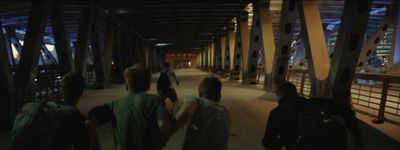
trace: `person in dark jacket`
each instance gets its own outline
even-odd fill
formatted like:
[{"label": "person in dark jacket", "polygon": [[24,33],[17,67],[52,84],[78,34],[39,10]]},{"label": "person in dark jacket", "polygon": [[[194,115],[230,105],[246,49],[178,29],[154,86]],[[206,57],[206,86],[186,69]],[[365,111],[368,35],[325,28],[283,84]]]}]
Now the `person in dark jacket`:
[{"label": "person in dark jacket", "polygon": [[295,85],[289,82],[285,82],[279,87],[276,93],[278,98],[279,105],[270,112],[267,123],[264,136],[262,140],[262,143],[265,149],[270,150],[279,150],[283,147],[286,147],[287,150],[296,150],[299,148],[298,143],[299,129],[298,125],[299,121],[299,110],[304,104],[306,99],[298,94]]}]

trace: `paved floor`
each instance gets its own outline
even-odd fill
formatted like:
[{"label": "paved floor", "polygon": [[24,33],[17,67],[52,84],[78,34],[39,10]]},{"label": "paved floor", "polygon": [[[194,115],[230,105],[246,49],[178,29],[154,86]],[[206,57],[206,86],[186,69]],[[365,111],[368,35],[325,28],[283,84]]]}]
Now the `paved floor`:
[{"label": "paved floor", "polygon": [[[244,86],[236,81],[229,81],[226,79],[220,79],[223,83],[221,104],[229,110],[232,122],[229,144],[229,149],[234,150],[259,150],[263,149],[260,143],[263,135],[267,117],[270,110],[276,106],[277,104],[273,93],[265,93],[259,85],[250,85]],[[361,121],[361,129],[364,136],[365,146],[361,149],[366,150],[400,150],[400,127],[388,124],[380,125],[374,125],[375,129]],[[123,85],[114,85],[114,87],[109,89],[92,91],[88,91],[79,105],[79,107],[83,114],[86,114],[92,107],[106,103],[124,96],[127,94]],[[176,70],[181,85],[177,88],[178,96],[181,97],[187,95],[197,95],[197,87],[202,78],[206,76],[210,76],[210,74],[193,69]],[[102,126],[98,129],[101,142],[104,149],[113,149],[113,143],[112,130],[110,124]],[[170,150],[176,150],[180,149],[184,135],[184,130],[180,130],[177,134],[172,137],[165,149]],[[4,140],[5,134],[0,135],[0,150],[7,144]],[[369,122],[370,118],[366,116],[358,115],[361,120]],[[155,94],[155,77],[150,92]],[[349,144],[350,149],[359,149],[350,144]],[[387,133],[390,137],[386,135]]]}]

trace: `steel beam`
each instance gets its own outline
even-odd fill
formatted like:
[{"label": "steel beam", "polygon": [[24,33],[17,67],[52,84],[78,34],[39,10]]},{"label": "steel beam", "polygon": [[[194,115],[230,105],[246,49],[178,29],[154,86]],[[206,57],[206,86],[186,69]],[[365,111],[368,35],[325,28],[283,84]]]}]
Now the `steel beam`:
[{"label": "steel beam", "polygon": [[237,23],[241,25],[239,27],[238,25],[239,32],[240,30],[241,41],[242,59],[241,58],[242,66],[242,83],[245,84],[249,83],[248,76],[248,61],[249,57],[250,39],[250,34],[248,24],[248,13],[247,11],[243,11],[241,15],[240,19]]},{"label": "steel beam", "polygon": [[[237,21],[237,29],[235,33],[235,39],[234,54],[232,60],[233,58],[233,68],[230,79],[233,80],[239,80],[240,78],[240,74],[242,66],[242,45],[242,38],[240,30],[241,28],[241,23],[238,22],[240,21]],[[238,20],[244,19],[240,14],[237,18],[236,16],[237,20]],[[246,19],[244,20],[247,20],[247,15],[246,13]]]},{"label": "steel beam", "polygon": [[222,32],[225,32],[221,34],[220,42],[221,50],[221,72],[222,77],[225,77],[227,75],[226,72],[225,63],[226,65],[226,53],[228,52],[226,46],[227,46],[226,44],[227,40],[226,39],[227,35],[226,37],[226,32],[225,30]]},{"label": "steel beam", "polygon": [[81,7],[81,16],[79,25],[79,29],[76,46],[75,59],[75,65],[76,71],[80,73],[84,73],[86,71],[86,67],[88,48],[93,20],[93,9],[94,11],[93,6],[91,6],[90,2],[82,2]]},{"label": "steel beam", "polygon": [[222,56],[221,53],[221,39],[219,34],[218,34],[215,39],[214,42],[214,47],[213,45],[214,53],[214,73],[220,74],[221,72],[222,65],[221,64],[222,59],[221,56]]},{"label": "steel beam", "polygon": [[326,86],[325,96],[331,96],[335,99],[342,100],[348,100],[343,93],[350,91],[359,56],[361,51],[365,32],[367,27],[368,20],[370,13],[372,3],[371,0],[357,1],[346,0],[344,4],[344,8],[342,13],[340,27],[338,34],[334,55],[333,55],[329,72],[328,82]]},{"label": "steel beam", "polygon": [[389,60],[389,67],[390,73],[395,74],[400,74],[400,13],[399,6],[400,8],[400,3],[399,1],[395,1],[397,2],[393,5],[396,5],[393,16],[393,29],[391,45]]},{"label": "steel beam", "polygon": [[[281,10],[279,27],[278,32],[278,41],[275,54],[274,54],[271,73],[271,76],[266,75],[265,82],[265,89],[268,91],[275,91],[278,85],[279,85],[286,81],[286,76],[288,69],[288,62],[290,58],[289,51],[291,47],[291,44],[293,40],[293,35],[295,31],[294,29],[296,24],[297,14],[297,0],[284,0],[282,4],[282,8]],[[264,57],[265,61],[269,61],[267,57]],[[266,65],[264,66],[268,69]]]},{"label": "steel beam", "polygon": [[260,12],[259,14],[260,8],[260,4],[258,3],[253,3],[253,13],[254,11],[252,26],[250,36],[250,41],[248,54],[247,67],[248,69],[246,73],[247,79],[246,83],[255,84],[257,83],[258,66],[259,52],[263,45],[262,46],[263,41],[262,37],[263,35],[261,31],[261,25]]},{"label": "steel beam", "polygon": [[319,6],[317,1],[300,1],[298,4],[300,20],[301,20],[302,32],[301,30],[302,39],[305,45],[306,50],[307,62],[310,77],[311,85],[311,93],[310,97],[319,96],[323,95],[324,91],[324,83],[328,76],[330,64],[329,59],[326,43],[324,31],[322,25],[320,13]]},{"label": "steel beam", "polygon": [[13,80],[10,68],[11,65],[9,60],[9,56],[7,52],[11,52],[7,50],[7,44],[9,47],[9,43],[7,39],[5,33],[4,35],[2,23],[0,20],[0,93],[1,97],[0,104],[0,127],[9,127],[10,123],[9,118],[10,108],[10,104],[12,99],[13,85]]},{"label": "steel beam", "polygon": [[[112,62],[113,56],[114,40],[115,32],[117,28],[117,24],[114,22],[107,22],[104,40],[104,66],[105,70],[104,73],[105,81],[105,85],[106,87],[110,87],[111,86],[112,78]],[[142,49],[141,49],[136,52],[142,51]],[[138,56],[141,57],[140,53]]]},{"label": "steel beam", "polygon": [[229,62],[229,69],[230,75],[229,75],[232,80],[234,76],[234,71],[235,49],[236,51],[235,42],[235,36],[236,38],[235,31],[235,25],[234,23],[230,23],[228,26],[228,30],[227,35],[228,36],[227,41],[227,50],[229,50],[229,53],[227,52],[229,54],[226,59],[227,59],[227,62]]},{"label": "steel beam", "polygon": [[[92,27],[91,42],[91,46],[93,57],[94,63],[94,67],[96,78],[96,80],[95,87],[99,89],[103,89],[105,85],[104,72],[105,74],[104,61],[104,57],[101,44],[100,39],[99,26],[96,20],[96,18],[93,24],[92,23]],[[95,16],[97,14],[96,12]]]},{"label": "steel beam", "polygon": [[379,27],[375,33],[368,39],[367,40],[366,44],[362,49],[358,60],[357,67],[362,67],[366,65],[367,64],[370,57],[374,53],[375,53],[378,46],[380,42],[384,37],[386,32],[394,17],[393,18],[393,14],[392,9],[388,9],[387,8],[385,17],[384,17],[379,26]]},{"label": "steel beam", "polygon": [[46,22],[48,18],[49,8],[48,2],[36,2],[31,4],[31,9],[30,16],[28,22],[24,41],[24,45],[22,48],[21,58],[19,63],[17,66],[15,76],[15,89],[14,100],[12,103],[11,111],[12,119],[23,105],[26,102],[35,100],[34,99],[33,82],[33,78],[36,74],[40,52],[40,48],[42,44],[45,30]]},{"label": "steel beam", "polygon": [[63,3],[61,2],[54,2],[50,13],[52,29],[54,37],[55,45],[56,50],[59,64],[60,65],[62,74],[64,74],[70,71],[75,71],[75,67],[73,63],[72,54],[70,45],[70,41],[69,37],[68,30],[65,25],[65,21],[63,13],[64,12]]}]

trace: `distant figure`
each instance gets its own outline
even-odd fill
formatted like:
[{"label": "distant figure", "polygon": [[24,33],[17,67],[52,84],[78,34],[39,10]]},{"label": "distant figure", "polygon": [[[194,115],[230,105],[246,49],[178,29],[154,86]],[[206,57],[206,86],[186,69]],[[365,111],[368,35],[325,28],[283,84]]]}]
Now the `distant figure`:
[{"label": "distant figure", "polygon": [[72,149],[77,150],[89,150],[90,146],[89,139],[86,131],[86,127],[85,123],[86,119],[79,111],[76,107],[84,91],[84,79],[81,74],[72,72],[65,75],[62,79],[61,88],[64,102],[49,101],[39,102],[33,102],[25,104],[20,113],[16,117],[12,131],[11,142],[11,150],[25,150],[29,149],[52,150],[56,149],[59,150],[68,150]]},{"label": "distant figure", "polygon": [[169,135],[171,120],[168,111],[166,110],[164,101],[158,95],[147,94],[147,92],[150,88],[151,74],[143,65],[134,65],[134,66],[127,68],[124,73],[126,88],[129,92],[127,96],[123,98],[105,105],[96,107],[90,111],[88,115],[90,120],[88,124],[89,132],[91,136],[91,141],[94,149],[101,149],[97,138],[96,127],[107,122],[111,122],[113,127],[115,147],[116,150],[161,150],[165,145],[167,135]]},{"label": "distant figure", "polygon": [[218,104],[221,98],[221,83],[218,78],[212,77],[208,77],[203,79],[198,88],[199,97],[190,96],[183,98],[183,103],[178,111],[175,116],[176,121],[174,124],[172,132],[173,133],[179,129],[188,122],[187,130],[183,146],[183,150],[227,150],[227,144],[229,135],[230,125],[230,117],[228,111],[222,106]]},{"label": "distant figure", "polygon": [[164,99],[169,98],[171,102],[176,102],[178,99],[176,91],[174,87],[174,83],[176,83],[177,86],[179,86],[179,82],[176,76],[174,71],[171,68],[170,70],[170,65],[168,62],[164,64],[164,70],[162,71],[161,72],[159,77],[157,81],[157,90],[159,95]]},{"label": "distant figure", "polygon": [[289,82],[287,82],[278,87],[277,92],[278,101],[279,105],[270,112],[267,123],[264,136],[262,140],[263,146],[268,150],[281,150],[282,147],[284,147],[288,150],[295,150],[299,149],[298,138],[300,133],[298,123],[299,125],[299,121],[300,109],[305,102],[305,98],[300,96],[297,92],[295,85]]}]

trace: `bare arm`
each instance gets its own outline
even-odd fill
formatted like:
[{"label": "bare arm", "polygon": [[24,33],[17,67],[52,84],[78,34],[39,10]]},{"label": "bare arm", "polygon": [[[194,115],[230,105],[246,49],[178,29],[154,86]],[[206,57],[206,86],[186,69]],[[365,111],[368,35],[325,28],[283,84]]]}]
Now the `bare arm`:
[{"label": "bare arm", "polygon": [[96,119],[93,119],[89,120],[86,124],[87,131],[88,133],[90,143],[92,147],[92,150],[101,150],[101,147],[99,143],[97,132],[96,127],[97,129],[97,121]]},{"label": "bare arm", "polygon": [[175,121],[173,125],[171,134],[175,133],[177,131],[181,128],[189,121],[191,117],[194,113],[198,105],[196,101],[187,101],[186,102],[185,97],[181,106],[175,116]]}]

